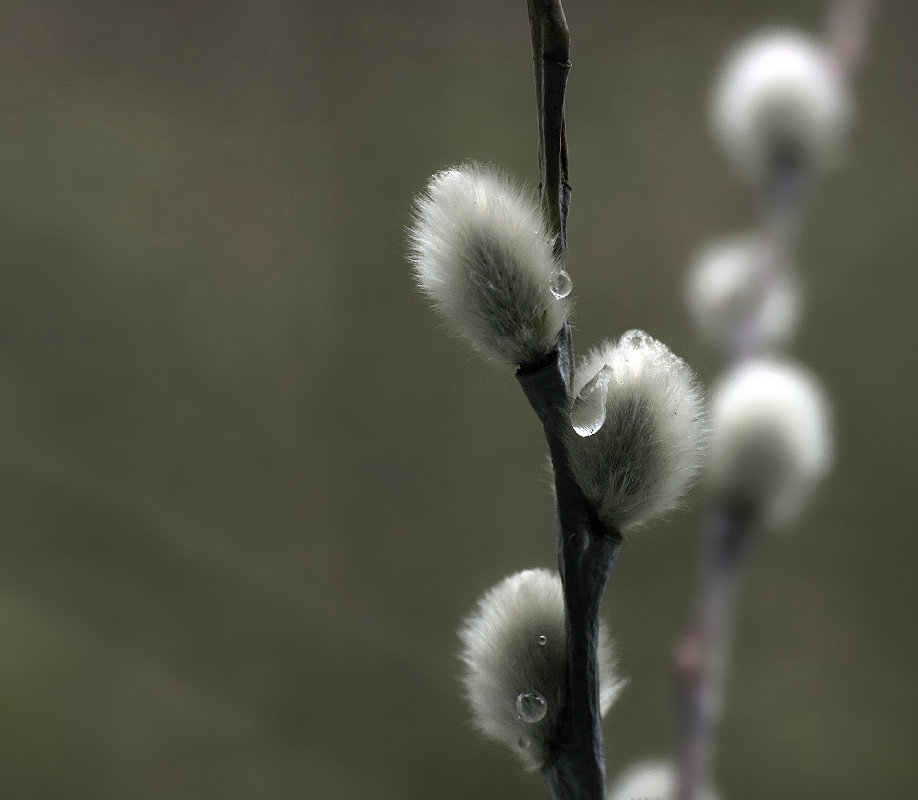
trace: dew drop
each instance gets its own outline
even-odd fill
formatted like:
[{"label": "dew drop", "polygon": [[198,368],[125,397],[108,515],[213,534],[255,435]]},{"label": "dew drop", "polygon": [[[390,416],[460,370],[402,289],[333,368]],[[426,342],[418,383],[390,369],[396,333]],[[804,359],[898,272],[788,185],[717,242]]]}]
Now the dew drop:
[{"label": "dew drop", "polygon": [[547,643],[547,636],[543,635],[539,635],[537,640],[539,645],[544,647]]},{"label": "dew drop", "polygon": [[552,272],[550,278],[550,288],[552,293],[556,298],[561,299],[565,298],[572,292],[572,280],[570,275],[566,270],[558,269]]},{"label": "dew drop", "polygon": [[519,718],[525,722],[534,724],[540,721],[546,716],[547,710],[547,703],[543,695],[538,692],[532,691],[522,692],[517,696],[516,703]]},{"label": "dew drop", "polygon": [[608,385],[613,376],[613,369],[606,364],[583,388],[574,401],[570,415],[572,425],[576,433],[582,437],[588,437],[598,432],[606,420],[606,403],[608,392]]},{"label": "dew drop", "polygon": [[531,743],[530,739],[526,737],[520,737],[518,741],[519,748],[525,749],[529,748]]},{"label": "dew drop", "polygon": [[632,329],[627,331],[621,336],[619,344],[625,346],[636,348],[641,348],[650,346],[653,342],[653,338],[643,330],[637,329]]}]

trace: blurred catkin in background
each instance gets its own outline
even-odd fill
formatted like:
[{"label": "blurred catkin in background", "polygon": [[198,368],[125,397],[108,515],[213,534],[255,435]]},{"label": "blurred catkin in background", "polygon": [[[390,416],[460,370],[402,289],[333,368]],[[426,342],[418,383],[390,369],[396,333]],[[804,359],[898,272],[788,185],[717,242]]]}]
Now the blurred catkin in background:
[{"label": "blurred catkin in background", "polygon": [[[455,628],[474,598],[510,571],[554,563],[553,525],[537,425],[508,375],[485,369],[432,324],[405,264],[404,227],[412,196],[443,165],[475,157],[535,183],[537,162],[527,19],[520,2],[159,3],[39,2],[0,3],[0,698],[0,796],[31,798],[438,798],[546,796],[540,781],[470,734],[458,679]],[[907,796],[918,784],[915,764],[918,650],[913,623],[915,380],[912,374],[918,186],[915,30],[918,8],[887,2],[877,15],[847,166],[825,182],[810,215],[799,255],[808,304],[795,352],[820,375],[834,401],[838,447],[835,470],[800,523],[802,534],[761,546],[747,582],[719,752],[718,786],[724,797]],[[711,80],[723,54],[745,33],[771,21],[819,28],[823,2],[576,2],[567,8],[574,57],[567,102],[573,197],[569,234],[579,347],[636,326],[664,339],[710,380],[715,366],[695,340],[680,298],[684,269],[700,239],[735,230],[753,216],[747,199],[709,140],[704,113]],[[693,585],[698,525],[682,515],[623,556],[605,606],[630,684],[606,724],[610,772],[671,742],[669,658]]]}]

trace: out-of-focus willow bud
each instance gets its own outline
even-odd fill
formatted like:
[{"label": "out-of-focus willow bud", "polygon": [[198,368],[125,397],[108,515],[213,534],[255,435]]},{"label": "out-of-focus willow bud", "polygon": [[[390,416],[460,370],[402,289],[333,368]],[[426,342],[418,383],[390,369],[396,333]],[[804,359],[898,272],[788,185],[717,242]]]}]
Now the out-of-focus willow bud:
[{"label": "out-of-focus willow bud", "polygon": [[776,170],[786,169],[790,165],[818,173],[831,169],[838,163],[852,115],[852,101],[834,61],[820,42],[799,31],[780,28],[758,33],[743,41],[727,58],[716,81],[710,108],[713,131],[728,158],[742,175],[757,181],[768,181]]},{"label": "out-of-focus willow bud", "polygon": [[453,330],[488,357],[499,362],[526,365],[540,362],[555,348],[559,333],[570,315],[570,278],[556,260],[536,202],[530,193],[494,169],[471,163],[442,171],[431,178],[426,191],[416,199],[414,218],[409,229],[409,256],[418,284]]},{"label": "out-of-focus willow bud", "polygon": [[[567,647],[562,584],[557,574],[544,569],[531,569],[511,575],[485,593],[459,631],[464,668],[463,681],[475,724],[485,735],[509,746],[529,769],[541,769],[549,753],[567,690]],[[604,715],[625,683],[615,673],[612,646],[606,631],[601,627],[598,647],[600,706]]]},{"label": "out-of-focus willow bud", "polygon": [[743,338],[752,338],[756,351],[765,352],[787,343],[791,338],[798,321],[802,305],[802,289],[795,273],[789,265],[765,263],[773,256],[762,237],[745,234],[713,242],[700,251],[689,271],[685,294],[687,308],[700,338],[711,347],[722,352],[735,352]]},{"label": "out-of-focus willow bud", "polygon": [[567,447],[573,472],[579,484],[606,523],[623,532],[671,509],[687,490],[700,465],[704,447],[705,433],[702,393],[691,369],[663,344],[639,329],[625,333],[618,342],[606,342],[593,349],[576,368],[572,387],[575,397],[571,412],[572,427],[567,436]]},{"label": "out-of-focus willow bud", "polygon": [[818,381],[806,370],[789,362],[774,360],[754,360],[740,365],[726,374],[712,392],[711,433],[709,471],[713,490],[722,496],[747,504],[759,513],[763,522],[772,527],[788,525],[800,510],[816,484],[827,472],[831,464],[833,448],[829,402]]},{"label": "out-of-focus willow bud", "polygon": [[[675,800],[675,771],[671,762],[664,760],[654,760],[637,763],[626,769],[610,787],[608,793],[608,800]],[[705,787],[698,793],[698,800],[717,800],[717,794],[709,787]]]}]

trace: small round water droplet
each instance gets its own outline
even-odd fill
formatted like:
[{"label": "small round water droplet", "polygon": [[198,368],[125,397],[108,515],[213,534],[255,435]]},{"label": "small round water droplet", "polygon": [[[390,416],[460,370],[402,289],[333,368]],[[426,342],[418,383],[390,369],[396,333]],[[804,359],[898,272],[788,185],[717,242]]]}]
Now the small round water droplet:
[{"label": "small round water droplet", "polygon": [[518,741],[519,748],[526,749],[530,747],[531,741],[526,737],[520,737]]},{"label": "small round water droplet", "polygon": [[606,364],[583,388],[574,401],[570,415],[572,425],[576,433],[582,437],[590,436],[598,432],[606,420],[606,402],[608,394],[608,385],[613,376],[613,369]]},{"label": "small round water droplet", "polygon": [[561,269],[552,271],[550,278],[550,288],[554,296],[560,300],[566,297],[572,292],[572,278],[566,270]]},{"label": "small round water droplet", "polygon": [[547,636],[543,635],[539,635],[537,640],[539,645],[544,647],[547,643]]},{"label": "small round water droplet", "polygon": [[619,344],[635,348],[643,348],[651,345],[653,341],[652,337],[644,331],[639,329],[632,329],[627,331],[621,336]]},{"label": "small round water droplet", "polygon": [[532,691],[527,691],[519,694],[516,701],[516,705],[519,717],[523,721],[529,723],[536,723],[542,720],[546,716],[547,710],[547,703],[543,695],[538,692]]}]

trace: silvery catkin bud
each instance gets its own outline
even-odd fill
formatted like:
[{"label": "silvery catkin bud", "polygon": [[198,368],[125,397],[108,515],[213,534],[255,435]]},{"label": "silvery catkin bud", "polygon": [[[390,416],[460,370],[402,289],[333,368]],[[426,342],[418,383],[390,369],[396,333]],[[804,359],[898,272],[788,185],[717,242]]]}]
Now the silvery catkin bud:
[{"label": "silvery catkin bud", "polygon": [[[673,800],[675,796],[675,771],[671,762],[664,760],[655,760],[638,763],[627,768],[610,788],[607,794],[610,800]],[[709,787],[705,787],[699,793],[698,800],[717,800],[717,794]]]},{"label": "silvery catkin bud", "polygon": [[559,333],[570,315],[570,278],[555,259],[538,207],[532,195],[493,168],[474,164],[465,164],[439,172],[430,179],[426,192],[416,199],[414,219],[409,229],[409,257],[419,286],[454,330],[490,359],[510,364],[532,364],[541,361],[555,348]]},{"label": "silvery catkin bud", "polygon": [[705,434],[702,392],[691,369],[662,343],[640,330],[626,332],[618,342],[606,342],[593,349],[575,370],[572,388],[576,397],[571,410],[572,425],[567,435],[567,447],[572,470],[579,485],[605,522],[622,532],[671,509],[687,490],[701,463]]},{"label": "silvery catkin bud", "polygon": [[833,447],[829,403],[819,383],[809,372],[789,362],[763,359],[744,363],[726,374],[713,391],[711,419],[712,430],[708,469],[713,489],[722,495],[749,504],[761,514],[762,521],[774,528],[790,523],[816,484],[827,472],[831,464]]},{"label": "silvery catkin bud", "polygon": [[802,288],[796,274],[788,264],[765,264],[768,258],[774,258],[762,236],[743,234],[711,242],[699,252],[689,270],[685,293],[687,307],[700,338],[717,350],[730,352],[735,349],[741,337],[753,336],[757,349],[765,351],[786,343],[791,338],[798,321],[802,305]]},{"label": "silvery catkin bud", "polygon": [[[464,666],[463,681],[475,724],[485,735],[509,746],[530,770],[540,769],[548,756],[567,689],[567,649],[564,604],[561,580],[556,573],[543,569],[532,569],[519,572],[504,579],[480,598],[474,611],[464,622],[459,632],[462,645],[461,656]],[[625,683],[615,675],[612,646],[605,629],[601,627],[598,647],[600,707],[604,715]]]},{"label": "silvery catkin bud", "polygon": [[804,33],[789,29],[773,29],[758,33],[745,40],[728,56],[715,85],[710,108],[712,128],[725,153],[742,175],[757,181],[767,178],[776,158],[791,156],[802,160],[804,166],[816,172],[827,171],[837,164],[852,115],[852,101],[836,65],[823,45]]}]

